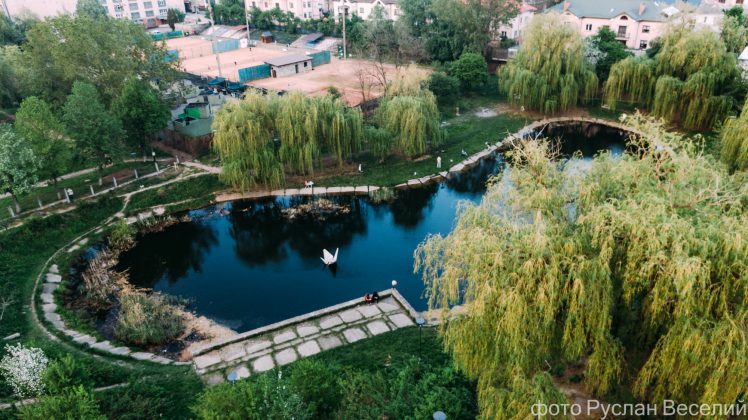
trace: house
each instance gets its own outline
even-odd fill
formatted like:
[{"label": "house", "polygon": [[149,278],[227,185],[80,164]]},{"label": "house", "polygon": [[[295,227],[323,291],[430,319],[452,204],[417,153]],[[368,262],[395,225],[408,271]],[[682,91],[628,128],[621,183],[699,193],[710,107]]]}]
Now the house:
[{"label": "house", "polygon": [[392,20],[397,20],[401,14],[396,0],[358,0],[354,1],[350,0],[332,0],[332,11],[334,11],[336,15],[341,15],[344,7],[348,8],[350,14],[354,14],[365,20],[369,19],[376,8],[380,8],[387,19]]},{"label": "house", "polygon": [[268,59],[264,62],[269,65],[271,70],[271,75],[273,78],[287,76],[295,74],[307,72],[312,70],[312,57],[301,54],[292,54]]},{"label": "house", "polygon": [[668,18],[662,10],[667,4],[649,0],[568,0],[548,9],[549,12],[559,13],[562,19],[568,23],[578,28],[583,36],[591,36],[597,33],[600,27],[606,26],[616,33],[616,38],[629,49],[645,49],[649,47],[650,43],[664,32],[666,22]]},{"label": "house", "polygon": [[255,8],[257,8],[263,11],[268,11],[277,8],[284,12],[289,12],[299,19],[318,19],[323,18],[329,9],[329,0],[246,0],[245,5],[248,12]]},{"label": "house", "polygon": [[524,1],[518,6],[518,15],[505,24],[500,25],[499,30],[500,39],[513,39],[521,42],[523,32],[526,26],[528,26],[538,8]]}]

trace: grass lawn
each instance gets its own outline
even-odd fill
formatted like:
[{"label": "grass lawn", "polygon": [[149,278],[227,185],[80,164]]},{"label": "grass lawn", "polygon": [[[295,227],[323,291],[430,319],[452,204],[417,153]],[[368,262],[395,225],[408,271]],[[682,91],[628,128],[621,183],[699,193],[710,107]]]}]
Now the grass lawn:
[{"label": "grass lawn", "polygon": [[345,174],[330,176],[314,182],[321,186],[361,186],[365,185],[380,186],[392,186],[414,178],[418,178],[447,170],[453,165],[464,159],[460,152],[464,150],[469,154],[475,153],[486,147],[485,143],[495,143],[527,124],[530,120],[510,114],[500,114],[495,117],[481,118],[469,113],[448,120],[448,124],[445,128],[446,138],[438,153],[442,158],[442,169],[436,169],[436,161],[437,153],[432,153],[429,157],[415,161],[405,159],[401,157],[388,157],[383,164],[378,163],[374,157],[370,155],[361,157],[363,173],[357,172],[357,168],[353,171]]},{"label": "grass lawn", "polygon": [[171,207],[167,210],[174,211],[181,209],[202,207],[209,204],[213,199],[213,193],[227,187],[219,181],[217,175],[208,174],[173,183],[159,188],[149,190],[133,195],[126,209],[126,213],[131,214],[143,209],[163,204],[185,201],[183,204]]}]

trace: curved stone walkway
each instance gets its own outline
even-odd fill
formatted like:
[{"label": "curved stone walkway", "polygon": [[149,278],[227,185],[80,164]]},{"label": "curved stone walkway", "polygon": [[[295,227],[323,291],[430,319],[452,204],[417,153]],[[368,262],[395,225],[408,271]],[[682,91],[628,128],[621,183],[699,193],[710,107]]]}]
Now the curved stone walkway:
[{"label": "curved stone walkway", "polygon": [[401,328],[415,325],[418,314],[397,290],[391,289],[380,293],[379,303],[365,303],[359,298],[240,334],[236,336],[206,344],[193,352],[193,362],[198,373],[211,385],[225,381],[228,374],[234,373],[237,379],[245,378],[255,373],[263,372],[327,350]]}]

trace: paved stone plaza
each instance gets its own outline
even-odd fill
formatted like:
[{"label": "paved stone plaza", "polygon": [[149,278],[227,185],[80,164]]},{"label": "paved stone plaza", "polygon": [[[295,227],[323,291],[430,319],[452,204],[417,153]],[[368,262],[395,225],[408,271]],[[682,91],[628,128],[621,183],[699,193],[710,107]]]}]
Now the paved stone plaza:
[{"label": "paved stone plaza", "polygon": [[376,304],[365,304],[360,298],[241,334],[238,336],[209,344],[195,351],[193,361],[198,372],[210,384],[224,382],[228,374],[234,372],[239,379],[291,363],[301,358],[311,356],[320,352],[404,327],[415,325],[416,312],[398,292],[394,290],[380,293],[380,301]]}]

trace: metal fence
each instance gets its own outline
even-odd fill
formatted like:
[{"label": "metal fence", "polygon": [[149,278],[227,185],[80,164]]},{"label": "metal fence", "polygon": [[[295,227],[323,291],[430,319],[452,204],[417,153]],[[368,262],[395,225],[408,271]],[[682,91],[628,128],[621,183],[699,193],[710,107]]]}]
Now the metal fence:
[{"label": "metal fence", "polygon": [[268,78],[271,76],[271,69],[270,65],[266,64],[240,69],[239,68],[238,73],[240,78],[240,82],[244,83],[245,82],[261,79]]},{"label": "metal fence", "polygon": [[239,39],[223,39],[216,41],[213,45],[213,53],[221,53],[230,51],[235,50],[239,48]]},{"label": "metal fence", "polygon": [[311,54],[312,62],[312,66],[315,67],[321,65],[330,63],[331,57],[330,51],[322,51]]}]

